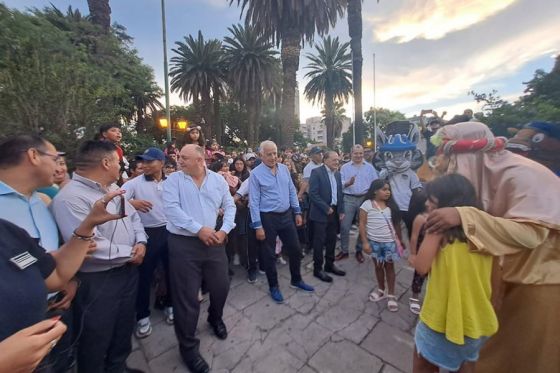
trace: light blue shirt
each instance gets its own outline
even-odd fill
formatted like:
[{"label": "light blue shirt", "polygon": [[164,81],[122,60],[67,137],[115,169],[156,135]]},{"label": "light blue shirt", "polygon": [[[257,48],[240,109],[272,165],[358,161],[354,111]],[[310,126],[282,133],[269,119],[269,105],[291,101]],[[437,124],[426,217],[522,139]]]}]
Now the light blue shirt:
[{"label": "light blue shirt", "polygon": [[262,163],[251,172],[249,180],[249,202],[252,224],[252,228],[257,229],[262,227],[260,212],[285,212],[291,207],[296,214],[301,214],[296,188],[293,183],[288,168],[283,164],[277,164],[277,171],[274,175],[271,169],[266,164]]},{"label": "light blue shirt", "polygon": [[141,175],[133,179],[129,180],[122,185],[122,189],[126,191],[126,199],[130,201],[132,199],[148,201],[152,203],[151,211],[145,212],[138,211],[141,221],[145,228],[152,228],[165,226],[167,223],[167,218],[164,212],[162,197],[164,179],[158,181],[145,175]]},{"label": "light blue shirt", "polygon": [[[352,162],[348,162],[341,167],[341,179],[343,187],[343,193],[346,194],[360,196],[366,194],[370,187],[372,182],[378,178],[378,173],[370,163],[364,161],[360,164],[355,164]],[[354,183],[350,186],[344,188],[344,184],[350,180],[354,176],[356,176]]]},{"label": "light blue shirt", "polygon": [[200,189],[191,177],[182,171],[172,173],[163,183],[163,201],[164,211],[168,220],[167,229],[170,233],[187,236],[196,236],[202,227],[215,229],[220,207],[224,210],[222,231],[229,233],[235,226],[235,221],[236,208],[227,183],[221,175],[206,169],[206,175]]},{"label": "light blue shirt", "polygon": [[331,205],[333,206],[337,205],[337,185],[334,171],[331,171],[330,167],[324,166],[327,172],[329,178],[331,189],[331,196],[332,194],[331,201]]},{"label": "light blue shirt", "polygon": [[35,191],[29,198],[15,190],[5,183],[0,181],[0,218],[9,221],[27,231],[30,236],[39,240],[39,244],[48,252],[59,249],[59,239],[57,226],[53,217],[45,204]]}]

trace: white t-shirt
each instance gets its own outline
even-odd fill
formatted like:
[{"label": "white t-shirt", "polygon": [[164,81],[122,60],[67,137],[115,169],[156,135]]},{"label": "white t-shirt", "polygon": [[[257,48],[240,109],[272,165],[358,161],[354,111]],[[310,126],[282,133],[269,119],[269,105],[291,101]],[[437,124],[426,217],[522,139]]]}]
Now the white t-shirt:
[{"label": "white t-shirt", "polygon": [[421,188],[422,185],[417,175],[413,170],[410,169],[403,173],[399,173],[392,175],[389,179],[389,181],[393,198],[401,211],[408,211],[413,189]]},{"label": "white t-shirt", "polygon": [[304,167],[303,172],[303,178],[305,181],[309,181],[311,174],[312,170],[319,167],[323,165],[323,163],[321,163],[317,164],[312,161],[311,161]]},{"label": "white t-shirt", "polygon": [[381,211],[374,207],[371,200],[366,200],[360,207],[360,209],[366,212],[367,216],[366,229],[368,240],[379,242],[393,242],[394,238],[390,228],[389,229],[388,222],[391,223],[391,211],[389,207],[387,207]]}]

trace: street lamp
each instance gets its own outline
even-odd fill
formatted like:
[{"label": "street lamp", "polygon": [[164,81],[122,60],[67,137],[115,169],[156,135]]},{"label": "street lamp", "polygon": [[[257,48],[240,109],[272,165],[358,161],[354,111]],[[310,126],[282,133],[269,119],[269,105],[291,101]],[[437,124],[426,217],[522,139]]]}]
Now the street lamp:
[{"label": "street lamp", "polygon": [[177,128],[182,131],[186,130],[187,126],[188,128],[188,124],[187,120],[183,119],[179,119],[177,122]]},{"label": "street lamp", "polygon": [[167,118],[159,118],[159,122],[160,128],[164,129],[168,129],[169,132],[170,130],[169,123]]}]

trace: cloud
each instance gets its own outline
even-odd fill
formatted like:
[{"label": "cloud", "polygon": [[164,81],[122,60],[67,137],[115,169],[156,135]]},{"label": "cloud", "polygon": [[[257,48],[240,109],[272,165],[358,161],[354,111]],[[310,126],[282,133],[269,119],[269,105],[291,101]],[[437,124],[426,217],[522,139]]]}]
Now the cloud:
[{"label": "cloud", "polygon": [[511,0],[490,1],[486,0],[436,0],[426,1],[406,0],[399,8],[387,15],[377,16],[370,16],[366,18],[373,25],[374,35],[377,40],[381,42],[396,39],[398,43],[405,43],[415,39],[425,39],[432,40],[441,39],[450,32],[466,29],[473,25],[483,21],[505,9],[518,0]]},{"label": "cloud", "polygon": [[[486,46],[486,49],[471,51],[465,56],[451,60],[433,61],[424,66],[419,66],[404,73],[392,71],[378,77],[377,95],[379,104],[395,108],[400,108],[443,100],[451,100],[465,95],[473,86],[483,83],[494,83],[500,79],[513,75],[527,63],[541,57],[560,52],[560,35],[557,31],[557,21],[552,19],[539,27],[505,39],[495,44]],[[365,92],[371,89],[371,82],[365,82],[364,87]]]}]

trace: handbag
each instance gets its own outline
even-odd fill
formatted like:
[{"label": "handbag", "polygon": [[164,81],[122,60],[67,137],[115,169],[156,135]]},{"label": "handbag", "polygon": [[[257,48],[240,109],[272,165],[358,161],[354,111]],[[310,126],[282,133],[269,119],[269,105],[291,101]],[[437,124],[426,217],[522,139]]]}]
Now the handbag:
[{"label": "handbag", "polygon": [[390,222],[384,214],[382,209],[379,206],[375,200],[372,201],[375,207],[381,214],[384,218],[386,223],[387,224],[392,235],[396,245],[397,251],[401,258],[404,254],[404,248],[398,236],[397,236],[393,226],[392,222]]}]

